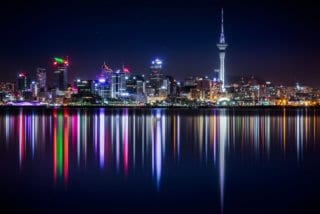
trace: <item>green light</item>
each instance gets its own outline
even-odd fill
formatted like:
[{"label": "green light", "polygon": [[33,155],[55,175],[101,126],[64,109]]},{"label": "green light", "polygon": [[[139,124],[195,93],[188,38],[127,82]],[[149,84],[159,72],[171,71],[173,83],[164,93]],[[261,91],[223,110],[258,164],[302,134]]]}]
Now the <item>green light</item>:
[{"label": "green light", "polygon": [[58,114],[58,119],[57,136],[57,161],[58,175],[61,176],[62,176],[63,157],[63,123],[63,116],[60,111]]},{"label": "green light", "polygon": [[56,57],[54,58],[55,62],[60,63],[64,63],[64,60],[61,58]]}]

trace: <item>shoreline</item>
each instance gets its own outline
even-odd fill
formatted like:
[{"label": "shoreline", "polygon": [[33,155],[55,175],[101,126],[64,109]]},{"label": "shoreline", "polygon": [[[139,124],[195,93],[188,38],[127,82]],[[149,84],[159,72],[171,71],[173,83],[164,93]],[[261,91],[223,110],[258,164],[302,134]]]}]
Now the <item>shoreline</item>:
[{"label": "shoreline", "polygon": [[73,105],[59,106],[49,106],[45,105],[35,106],[26,106],[4,105],[0,105],[0,110],[3,109],[195,109],[193,110],[202,109],[256,109],[320,109],[320,106],[188,106],[134,106],[115,106],[95,105],[85,105],[77,106]]}]

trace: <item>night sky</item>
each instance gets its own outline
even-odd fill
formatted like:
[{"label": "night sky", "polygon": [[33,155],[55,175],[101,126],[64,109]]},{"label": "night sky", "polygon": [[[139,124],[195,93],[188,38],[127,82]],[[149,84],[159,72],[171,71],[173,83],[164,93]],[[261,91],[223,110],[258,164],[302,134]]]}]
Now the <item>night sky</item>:
[{"label": "night sky", "polygon": [[225,12],[225,28],[226,40],[229,45],[226,58],[226,74],[228,78],[244,75],[254,75],[262,79],[270,80],[278,84],[293,84],[298,81],[304,84],[320,87],[320,8],[307,1],[300,3],[294,3],[290,1],[258,1],[170,0],[129,1],[121,0],[99,1],[24,1],[12,1],[8,3],[2,3],[0,10],[0,45],[0,81],[14,81],[18,71],[25,71],[34,74],[37,67],[44,67],[51,71],[51,58],[55,56],[69,56],[71,64],[69,80],[78,77],[92,80],[100,71],[101,64],[105,61],[114,69],[119,68],[124,63],[133,73],[147,73],[150,61],[155,57],[159,57],[164,60],[165,73],[175,76],[179,81],[190,75],[205,75],[212,76],[214,69],[219,68],[218,53],[216,46],[219,38],[220,28],[220,9],[223,5]]}]

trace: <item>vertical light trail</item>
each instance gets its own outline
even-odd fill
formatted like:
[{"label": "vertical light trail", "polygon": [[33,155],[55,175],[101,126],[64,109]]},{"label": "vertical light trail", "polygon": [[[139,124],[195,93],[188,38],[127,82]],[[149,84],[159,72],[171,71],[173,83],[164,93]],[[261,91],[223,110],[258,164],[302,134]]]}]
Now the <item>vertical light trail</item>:
[{"label": "vertical light trail", "polygon": [[283,112],[283,144],[284,154],[286,154],[286,125],[287,127],[286,122],[286,110],[284,107]]},{"label": "vertical light trail", "polygon": [[300,139],[300,123],[299,112],[297,112],[296,119],[296,144],[297,156],[297,160],[299,164],[300,156],[300,147],[299,143]]},{"label": "vertical light trail", "polygon": [[[41,122],[42,126],[41,124],[42,130],[41,128],[42,138],[41,136],[42,142],[45,142],[46,131],[47,125],[45,118],[44,114],[43,116],[42,114],[42,120]],[[50,117],[50,126],[49,131],[50,129],[50,134],[48,135],[52,136],[51,133],[52,135],[51,131],[51,127],[52,117]]]},{"label": "vertical light trail", "polygon": [[123,157],[124,173],[127,177],[128,173],[128,109],[125,109],[123,113],[123,125],[122,123],[123,130],[122,128],[123,134]]},{"label": "vertical light trail", "polygon": [[233,112],[232,121],[232,128],[233,126],[232,130],[233,128],[232,133],[233,150],[235,151],[236,149],[236,139],[235,141],[236,137],[236,117],[235,112]]},{"label": "vertical light trail", "polygon": [[220,190],[220,195],[221,209],[223,212],[224,208],[224,194],[225,182],[224,184],[225,178],[225,158],[227,134],[228,130],[226,129],[228,128],[226,112],[222,112],[220,115],[219,120],[219,125],[220,130],[219,137],[219,170]]},{"label": "vertical light trail", "polygon": [[[203,151],[203,131],[204,133],[203,126],[204,121],[203,119],[203,115],[201,115],[197,117],[197,123],[196,127],[198,130],[194,133],[196,134],[197,132],[198,136],[198,140],[197,138],[199,145],[199,156],[201,161],[202,161]],[[179,127],[177,128],[178,132],[180,131]],[[178,125],[179,123],[179,118],[178,120]],[[178,135],[179,137],[179,132]]]},{"label": "vertical light trail", "polygon": [[111,119],[110,118],[111,122],[110,128],[111,132],[111,139],[110,154],[111,157],[114,158],[115,144],[115,123],[114,114],[112,114],[110,115]]},{"label": "vertical light trail", "polygon": [[176,115],[174,115],[173,120],[173,148],[174,146],[173,150],[174,154],[174,159],[176,159],[176,139],[177,137],[176,128],[177,130],[176,125]]},{"label": "vertical light trail", "polygon": [[69,171],[69,145],[68,124],[69,126],[68,114],[67,109],[64,109],[64,114],[63,135],[63,169],[64,179],[64,183],[67,184]]},{"label": "vertical light trail", "polygon": [[152,170],[152,175],[154,178],[155,174],[155,148],[154,150],[155,146],[155,142],[156,140],[154,134],[154,129],[156,128],[155,126],[157,123],[157,117],[152,114],[152,118],[150,119],[152,119],[151,130],[151,148],[152,146],[151,150]]},{"label": "vertical light trail", "polygon": [[213,141],[214,139],[213,146],[213,153],[214,163],[214,167],[216,164],[216,156],[217,148],[216,150],[217,142],[217,120],[216,113],[214,110],[213,115],[213,134],[214,132],[213,136],[214,134]]},{"label": "vertical light trail", "polygon": [[100,124],[99,129],[100,127],[99,133],[100,137],[99,141],[100,141],[99,145],[99,149],[100,167],[101,169],[104,168],[105,154],[105,117],[104,110],[102,109],[100,109],[99,122]]},{"label": "vertical light trail", "polygon": [[144,159],[145,143],[145,128],[146,130],[145,123],[145,114],[143,114],[142,117],[142,153],[141,151],[142,158],[141,156],[142,160],[142,167],[144,167]]},{"label": "vertical light trail", "polygon": [[316,126],[316,116],[315,111],[314,109],[313,122],[313,142],[315,145],[316,141],[316,129],[317,131]]},{"label": "vertical light trail", "polygon": [[58,114],[58,119],[57,136],[57,153],[58,157],[57,158],[58,176],[61,177],[63,173],[63,116],[60,111]]},{"label": "vertical light trail", "polygon": [[95,156],[97,155],[98,151],[98,116],[96,113],[94,116],[94,150]]},{"label": "vertical light trail", "polygon": [[[166,116],[164,113],[161,117],[162,133],[161,132],[162,136],[162,139],[165,139],[166,133]],[[165,140],[162,140],[162,156],[165,157],[165,149],[166,145],[164,144],[166,144]]]},{"label": "vertical light trail", "polygon": [[208,115],[205,115],[205,161],[207,164],[208,158],[208,140],[209,136],[208,136],[209,134],[209,130],[208,132],[209,126],[209,122]]},{"label": "vertical light trail", "polygon": [[120,120],[119,115],[117,112],[116,119],[116,164],[117,172],[119,172],[120,162]]},{"label": "vertical light trail", "polygon": [[157,115],[156,128],[156,137],[154,149],[155,149],[155,162],[156,176],[156,180],[158,191],[160,187],[161,172],[162,168],[162,153],[161,148],[162,150],[161,128],[161,121],[160,123],[161,115],[159,114]]},{"label": "vertical light trail", "polygon": [[5,133],[6,137],[6,144],[10,143],[9,142],[10,130],[10,115],[9,117],[8,112],[5,117],[5,131],[6,135]]},{"label": "vertical light trail", "polygon": [[261,116],[256,116],[253,118],[254,124],[253,123],[254,127],[254,145],[255,149],[254,149],[256,157],[259,155],[259,150],[260,150],[259,146],[260,140],[259,142],[260,131],[259,126],[260,122],[260,118],[259,117]]},{"label": "vertical light trail", "polygon": [[180,159],[180,117],[181,116],[177,115],[177,150],[178,162]]},{"label": "vertical light trail", "polygon": [[19,119],[19,163],[20,167],[22,166],[22,162],[24,158],[25,154],[25,128],[24,117],[23,110],[20,110]]},{"label": "vertical light trail", "polygon": [[270,158],[270,116],[268,113],[266,120],[266,144],[268,159]]},{"label": "vertical light trail", "polygon": [[54,183],[56,183],[57,179],[57,113],[55,109],[53,111],[53,169]]},{"label": "vertical light trail", "polygon": [[71,114],[72,120],[71,126],[72,132],[72,137],[71,141],[72,145],[72,150],[75,150],[77,143],[77,118],[75,114]]},{"label": "vertical light trail", "polygon": [[305,140],[304,136],[305,135],[304,133],[304,129],[305,131],[304,126],[307,124],[304,124],[304,117],[305,117],[302,109],[302,115],[298,115],[300,116],[300,139],[299,143],[300,147],[300,158],[302,161],[303,157],[302,158],[303,154],[304,144],[304,138]]},{"label": "vertical light trail", "polygon": [[78,109],[77,116],[77,158],[78,168],[80,165],[80,159],[81,153],[80,155],[81,149],[80,151],[81,141],[80,127],[81,123],[80,116],[80,112]]},{"label": "vertical light trail", "polygon": [[136,127],[136,115],[134,112],[133,117],[133,132],[132,130],[133,136],[133,168],[135,168],[136,154],[136,130],[137,132]]},{"label": "vertical light trail", "polygon": [[31,122],[32,120],[31,124],[32,128],[31,132],[32,152],[32,159],[34,159],[35,151],[35,133],[37,129],[35,127],[35,117],[36,117],[34,113],[32,113]]},{"label": "vertical light trail", "polygon": [[84,121],[83,123],[82,130],[84,136],[83,137],[83,155],[85,166],[87,162],[87,133],[89,128],[88,127],[87,120],[88,116],[86,111],[82,117]]}]

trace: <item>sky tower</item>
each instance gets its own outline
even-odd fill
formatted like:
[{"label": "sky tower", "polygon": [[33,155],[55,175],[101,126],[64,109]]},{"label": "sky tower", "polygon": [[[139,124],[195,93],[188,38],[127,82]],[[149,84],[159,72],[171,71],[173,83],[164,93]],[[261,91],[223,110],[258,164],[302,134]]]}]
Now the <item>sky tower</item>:
[{"label": "sky tower", "polygon": [[229,45],[225,42],[224,29],[224,12],[222,7],[221,12],[221,31],[219,43],[218,42],[217,47],[219,50],[220,63],[219,76],[219,80],[222,82],[221,87],[221,91],[224,92],[225,90],[225,53],[228,46]]}]

